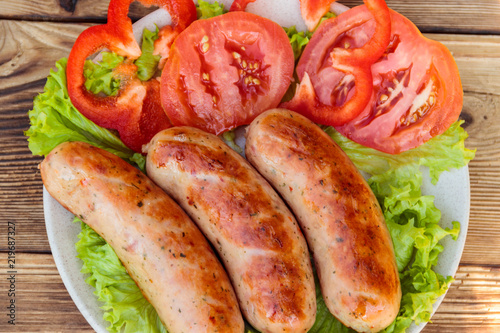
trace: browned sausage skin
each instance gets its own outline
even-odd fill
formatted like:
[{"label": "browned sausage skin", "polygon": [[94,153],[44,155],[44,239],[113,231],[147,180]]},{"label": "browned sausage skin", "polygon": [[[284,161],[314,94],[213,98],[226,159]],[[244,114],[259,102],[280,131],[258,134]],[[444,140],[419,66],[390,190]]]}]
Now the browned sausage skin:
[{"label": "browned sausage skin", "polygon": [[376,332],[390,325],[398,314],[401,296],[401,290],[392,242],[382,213],[376,198],[366,182],[347,156],[333,140],[316,125],[301,115],[284,109],[274,109],[264,113],[253,121],[247,130],[245,156],[281,194],[292,209],[303,230],[314,258],[325,302],[331,313],[347,326],[362,332]]},{"label": "browned sausage skin", "polygon": [[156,309],[159,316],[170,332],[244,332],[244,324],[234,292],[226,273],[203,235],[181,208],[164,192],[141,172],[111,153],[81,142],[59,144],[45,159],[41,165],[42,180],[48,192],[67,209],[79,217],[105,239],[112,247],[144,295]]},{"label": "browned sausage skin", "polygon": [[158,133],[148,146],[147,167],[148,175],[178,202],[199,226],[219,253],[233,283],[243,314],[252,325],[261,332],[307,332],[314,322],[316,311],[314,280],[306,242],[294,217],[272,187],[240,156],[214,135],[190,127],[175,127]]}]

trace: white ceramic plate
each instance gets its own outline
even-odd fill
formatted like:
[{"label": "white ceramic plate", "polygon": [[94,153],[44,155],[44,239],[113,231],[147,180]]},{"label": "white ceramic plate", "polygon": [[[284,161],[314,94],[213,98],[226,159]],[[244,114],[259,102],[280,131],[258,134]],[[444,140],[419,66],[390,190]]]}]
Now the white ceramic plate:
[{"label": "white ceramic plate", "polygon": [[[108,323],[103,320],[103,311],[99,308],[103,305],[97,301],[97,297],[93,293],[94,289],[84,282],[86,277],[80,273],[82,262],[78,259],[75,244],[78,240],[77,235],[81,231],[79,223],[72,223],[74,216],[52,198],[44,188],[43,197],[45,218],[47,233],[52,253],[57,267],[67,290],[80,311],[97,333],[105,333]],[[442,215],[441,226],[451,228],[453,221],[459,221],[461,225],[461,232],[457,241],[453,241],[449,236],[442,241],[445,250],[441,254],[436,271],[444,276],[454,276],[459,264],[465,242],[468,225],[470,201],[469,175],[468,168],[463,168],[442,174],[437,185],[433,186],[427,176],[424,180],[423,193],[435,196],[435,204],[441,211]],[[298,29],[306,29],[300,15],[298,1],[280,0],[263,2],[259,1],[249,4],[248,11],[272,19],[283,26],[296,25]],[[160,9],[150,14],[134,24],[134,31],[138,40],[144,28],[154,29],[156,23],[159,27],[170,23],[170,17],[167,12]],[[422,330],[425,324],[418,326],[412,326],[407,332],[416,333]],[[434,305],[434,312],[444,297],[443,295]],[[232,0],[222,0],[227,9],[230,5]],[[332,7],[335,11],[342,10],[342,7]],[[242,147],[241,140],[236,140]]]}]

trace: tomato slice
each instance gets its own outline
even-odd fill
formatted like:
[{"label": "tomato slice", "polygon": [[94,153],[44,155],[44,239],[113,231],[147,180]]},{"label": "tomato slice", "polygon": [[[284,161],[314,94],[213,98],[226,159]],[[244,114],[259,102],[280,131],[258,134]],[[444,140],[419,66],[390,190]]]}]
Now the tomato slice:
[{"label": "tomato slice", "polygon": [[458,119],[462,108],[463,94],[458,68],[451,54],[445,46],[438,42],[425,38],[411,21],[391,9],[391,18],[392,26],[391,41],[386,51],[371,68],[373,79],[373,88],[370,102],[358,117],[344,125],[335,128],[345,136],[363,145],[392,154],[396,154],[418,146],[444,131]]},{"label": "tomato slice", "polygon": [[161,100],[166,113],[174,125],[189,125],[216,134],[250,122],[258,115],[268,109],[276,107],[285,93],[292,79],[294,64],[293,52],[284,29],[272,21],[250,13],[236,11],[204,20],[195,21],[177,37],[170,51],[170,55],[162,73],[161,82]]},{"label": "tomato slice", "polygon": [[391,26],[389,9],[383,0],[365,0],[366,5],[353,8],[341,14],[337,17],[326,20],[318,27],[304,51],[297,66],[297,73],[301,82],[297,89],[296,94],[292,100],[281,106],[300,113],[317,123],[334,126],[343,124],[353,119],[364,110],[371,97],[372,83],[371,65],[384,53],[390,39]]}]

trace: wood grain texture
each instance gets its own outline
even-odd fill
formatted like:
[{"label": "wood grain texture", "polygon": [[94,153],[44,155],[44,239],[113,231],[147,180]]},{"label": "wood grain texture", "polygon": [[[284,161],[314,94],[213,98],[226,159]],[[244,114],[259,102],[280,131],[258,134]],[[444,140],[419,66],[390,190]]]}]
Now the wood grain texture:
[{"label": "wood grain texture", "polygon": [[[36,21],[54,21],[87,22],[104,23],[106,19],[109,2],[109,0],[102,1],[100,0],[22,0],[16,1],[0,0],[0,19],[13,20]],[[136,1],[130,5],[129,15],[134,21],[146,15],[159,7],[153,6],[149,8]]]},{"label": "wood grain texture", "polygon": [[[15,326],[8,325],[5,319],[7,313],[2,310],[2,318],[0,324],[0,332],[94,332],[78,310],[66,289],[57,270],[50,254],[39,254],[17,253],[16,258],[15,291],[16,317]],[[2,307],[7,306],[7,291],[10,287],[10,282],[6,279],[11,276],[7,272],[5,253],[0,253],[0,284]]]},{"label": "wood grain texture", "polygon": [[22,90],[28,85],[33,85],[36,81],[45,79],[49,73],[50,68],[53,68],[56,60],[63,57],[67,57],[76,39],[81,32],[90,25],[86,24],[68,24],[44,22],[29,22],[2,20],[0,22],[0,41],[1,45],[0,62],[0,89],[7,92],[17,90]]},{"label": "wood grain texture", "polygon": [[432,319],[432,323],[427,325],[423,332],[428,333],[432,332],[439,333],[472,332],[500,332],[500,270],[498,267],[490,268],[472,265],[462,265],[457,272],[455,279],[450,288],[443,302]]},{"label": "wood grain texture", "polygon": [[[37,166],[41,161],[41,157],[32,156],[27,146],[27,139],[22,133],[29,128],[28,110],[33,108],[33,98],[42,91],[50,69],[54,67],[55,61],[68,55],[72,45],[78,34],[88,26],[87,24],[68,24],[41,22],[2,21],[0,23],[0,39],[3,43],[0,54],[0,132],[2,149],[0,155],[0,221],[15,221],[19,229],[17,246],[19,251],[34,252],[50,252],[44,224],[42,197],[42,184]],[[0,232],[0,250],[6,249],[5,233]]]},{"label": "wood grain texture", "polygon": [[[44,82],[35,80],[35,84],[21,84],[19,89],[0,89],[0,131],[2,149],[0,156],[0,220],[3,224],[9,221],[15,222],[18,229],[17,243],[18,251],[41,252],[49,252],[50,250],[45,230],[43,211],[43,206],[41,201],[42,191],[41,179],[37,166],[41,161],[41,157],[33,156],[27,148],[27,141],[22,132],[29,128],[27,112],[33,105],[33,97],[42,90]],[[0,231],[0,251],[6,248],[6,232]]]}]

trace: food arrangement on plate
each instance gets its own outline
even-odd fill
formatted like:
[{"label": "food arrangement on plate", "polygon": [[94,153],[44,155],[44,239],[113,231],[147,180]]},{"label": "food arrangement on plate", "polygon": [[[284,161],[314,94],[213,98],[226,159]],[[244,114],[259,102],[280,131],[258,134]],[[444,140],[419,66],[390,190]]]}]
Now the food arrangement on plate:
[{"label": "food arrangement on plate", "polygon": [[[389,9],[383,0],[372,0],[351,10],[331,1],[297,1],[238,0],[224,4],[188,0],[140,1],[164,9],[147,19],[148,29],[140,21],[133,26],[127,15],[131,1],[110,0],[107,24],[90,27],[78,37],[67,59],[58,60],[30,114],[29,146],[33,154],[46,156],[40,167],[45,190],[76,218],[82,228],[76,248],[89,284],[95,288],[111,332],[244,332],[403,332],[413,325],[428,322],[438,301],[445,293],[453,277],[440,275],[435,269],[447,239],[465,239],[459,221],[444,225],[433,197],[422,193],[427,178],[433,184],[453,169],[465,168],[475,153],[463,147],[467,134],[459,125],[463,94],[458,70],[450,52],[440,43],[425,38],[409,20]],[[300,14],[300,26],[280,26],[283,16],[266,8],[273,5]]]}]

